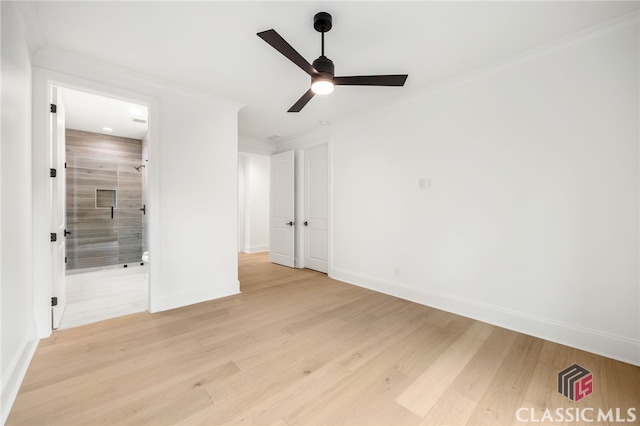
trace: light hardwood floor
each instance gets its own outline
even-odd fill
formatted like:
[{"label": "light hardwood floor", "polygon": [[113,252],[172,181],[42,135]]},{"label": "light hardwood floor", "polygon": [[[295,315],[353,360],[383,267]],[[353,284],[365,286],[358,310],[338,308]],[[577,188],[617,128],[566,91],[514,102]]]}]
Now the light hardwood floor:
[{"label": "light hardwood floor", "polygon": [[[545,409],[571,408],[620,409],[625,417],[629,408],[640,408],[640,368],[329,279],[323,274],[269,264],[266,254],[240,256],[240,277],[243,294],[157,314],[140,313],[54,333],[51,337],[40,342],[7,424],[236,424],[285,425],[330,424],[387,425],[517,424],[516,411],[529,418],[531,409],[539,420]],[[576,362],[593,373],[594,393],[575,403],[557,393],[557,372]]]}]

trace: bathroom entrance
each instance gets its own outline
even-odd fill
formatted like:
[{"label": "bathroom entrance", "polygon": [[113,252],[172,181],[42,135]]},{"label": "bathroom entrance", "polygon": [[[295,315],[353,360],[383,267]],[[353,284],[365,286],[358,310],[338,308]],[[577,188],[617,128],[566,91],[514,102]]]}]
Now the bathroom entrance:
[{"label": "bathroom entrance", "polygon": [[147,228],[146,224],[148,151],[147,134],[148,111],[146,106],[68,88],[58,88],[58,100],[64,105],[65,123],[64,135],[65,155],[64,175],[65,183],[65,259],[66,303],[61,320],[57,328],[69,328],[131,313],[145,311],[148,307],[147,256]]},{"label": "bathroom entrance", "polygon": [[67,271],[119,265],[140,265],[145,246],[144,218],[146,210],[143,194],[145,163],[142,157],[143,140],[66,128],[66,212],[67,228],[70,233],[67,237]]}]

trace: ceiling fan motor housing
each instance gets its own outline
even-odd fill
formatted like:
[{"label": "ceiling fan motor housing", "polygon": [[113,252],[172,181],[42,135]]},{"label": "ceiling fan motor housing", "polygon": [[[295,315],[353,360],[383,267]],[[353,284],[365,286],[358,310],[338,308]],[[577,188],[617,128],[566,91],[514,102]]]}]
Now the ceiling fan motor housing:
[{"label": "ceiling fan motor housing", "polygon": [[314,60],[312,65],[315,70],[322,76],[333,80],[335,70],[333,62],[330,59],[323,55]]},{"label": "ceiling fan motor housing", "polygon": [[329,31],[332,27],[332,17],[329,13],[325,12],[318,12],[314,17],[314,27],[316,31],[324,33]]}]

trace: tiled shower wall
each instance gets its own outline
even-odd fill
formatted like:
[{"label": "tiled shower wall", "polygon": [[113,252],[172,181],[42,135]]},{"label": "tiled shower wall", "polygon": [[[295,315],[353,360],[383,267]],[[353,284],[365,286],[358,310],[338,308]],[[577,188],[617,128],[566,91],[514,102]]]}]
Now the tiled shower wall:
[{"label": "tiled shower wall", "polygon": [[71,270],[125,264],[140,264],[143,250],[143,231],[144,216],[141,210],[143,203],[143,168],[136,170],[142,163],[142,145],[140,140],[66,129],[66,206],[67,228],[71,234],[66,237],[67,255],[67,270]]}]

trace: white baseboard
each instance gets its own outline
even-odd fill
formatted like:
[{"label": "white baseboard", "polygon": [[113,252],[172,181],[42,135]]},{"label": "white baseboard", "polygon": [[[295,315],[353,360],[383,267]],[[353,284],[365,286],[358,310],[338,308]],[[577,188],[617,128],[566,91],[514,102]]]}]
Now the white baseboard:
[{"label": "white baseboard", "polygon": [[268,252],[269,250],[269,246],[270,245],[266,244],[265,245],[245,246],[244,245],[243,252],[246,253],[251,254],[255,253]]},{"label": "white baseboard", "polygon": [[177,291],[162,295],[159,299],[159,306],[157,311],[163,311],[177,308],[233,295],[240,293],[240,284],[237,279],[234,283],[222,288],[216,288],[211,285],[202,286],[184,291]]},{"label": "white baseboard", "polygon": [[594,330],[560,322],[551,319],[540,317],[442,293],[415,288],[374,278],[351,272],[334,268],[330,272],[330,277],[342,281],[358,286],[477,320],[550,341],[590,352],[610,358],[640,366],[640,341],[613,335]]},{"label": "white baseboard", "polygon": [[[30,363],[36,350],[39,340],[35,338],[24,340],[21,345],[2,378],[2,386],[0,406],[1,424],[5,424],[11,409],[14,403],[21,385],[23,381]],[[29,336],[35,336],[35,328],[26,334]]]}]

